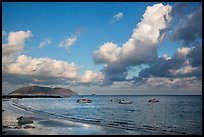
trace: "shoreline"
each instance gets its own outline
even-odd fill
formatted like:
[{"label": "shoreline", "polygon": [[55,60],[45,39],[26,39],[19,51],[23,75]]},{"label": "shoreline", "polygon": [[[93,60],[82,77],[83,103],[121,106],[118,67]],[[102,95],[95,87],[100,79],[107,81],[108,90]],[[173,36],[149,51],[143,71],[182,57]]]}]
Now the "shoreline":
[{"label": "shoreline", "polygon": [[[12,101],[17,100],[19,99],[2,99],[2,135],[107,135],[105,134],[112,135],[110,134],[115,135],[121,134],[126,135],[130,133],[136,131],[131,131],[120,129],[110,127],[106,127],[98,125],[71,121],[69,120],[65,120],[57,118],[50,117],[46,115],[31,112],[24,109],[19,108],[13,105]],[[19,125],[17,120],[19,117],[30,118],[34,122],[32,123],[31,123]],[[137,134],[139,133],[135,133],[133,134]]]},{"label": "shoreline", "polygon": [[[84,117],[72,117],[76,115],[65,115],[73,112],[66,113],[62,113],[68,111],[73,111],[63,107],[66,111],[60,112],[62,110],[58,108],[58,111],[52,111],[52,108],[49,109],[41,109],[41,103],[39,103],[37,108],[33,107],[33,108],[29,105],[29,102],[34,100],[37,101],[38,99],[26,99],[28,104],[27,104],[21,99],[12,98],[10,99],[2,99],[2,130],[2,134],[7,135],[16,135],[14,134],[23,135],[27,134],[36,135],[189,135],[196,134],[200,135],[200,132],[194,132],[179,130],[168,130],[171,128],[161,128],[153,126],[144,125],[138,126],[118,126],[118,124],[113,124],[121,121],[111,122],[101,121],[93,118],[93,119],[88,118],[84,120]],[[19,125],[19,119],[28,120],[25,124]],[[46,105],[51,105],[48,107],[52,107],[52,103]],[[76,104],[75,103],[76,107],[80,104]],[[43,101],[45,99],[39,99]],[[82,111],[77,113],[83,113]],[[68,103],[70,102],[65,102]]]}]

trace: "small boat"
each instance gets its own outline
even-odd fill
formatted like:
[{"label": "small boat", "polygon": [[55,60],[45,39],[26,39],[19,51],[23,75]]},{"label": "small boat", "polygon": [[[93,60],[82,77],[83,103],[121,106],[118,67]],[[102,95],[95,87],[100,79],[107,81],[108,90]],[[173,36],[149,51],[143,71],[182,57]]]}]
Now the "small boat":
[{"label": "small boat", "polygon": [[82,103],[91,103],[92,100],[84,98],[80,98],[82,99],[78,99],[77,102]]},{"label": "small boat", "polygon": [[132,102],[130,101],[121,100],[117,103],[122,104],[132,104]]},{"label": "small boat", "polygon": [[153,103],[159,102],[159,101],[155,99],[151,99],[147,101]]}]

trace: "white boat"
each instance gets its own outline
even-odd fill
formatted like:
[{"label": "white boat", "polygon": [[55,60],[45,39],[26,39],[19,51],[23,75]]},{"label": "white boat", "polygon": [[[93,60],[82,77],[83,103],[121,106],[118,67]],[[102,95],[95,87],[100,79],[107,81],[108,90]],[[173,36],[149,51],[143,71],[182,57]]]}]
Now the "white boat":
[{"label": "white boat", "polygon": [[132,104],[132,102],[130,101],[121,100],[117,103],[124,104]]},{"label": "white boat", "polygon": [[82,99],[78,99],[77,102],[82,103],[91,103],[92,100],[84,98],[80,98]]}]

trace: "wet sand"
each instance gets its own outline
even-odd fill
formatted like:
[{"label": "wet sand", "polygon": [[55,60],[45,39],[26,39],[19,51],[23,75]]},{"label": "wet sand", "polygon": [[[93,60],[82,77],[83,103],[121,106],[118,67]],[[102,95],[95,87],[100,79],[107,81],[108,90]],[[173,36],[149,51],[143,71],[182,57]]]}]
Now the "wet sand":
[{"label": "wet sand", "polygon": [[[5,135],[57,135],[105,135],[107,134],[112,135],[116,135],[120,134],[120,135],[124,134],[128,135],[131,131],[114,128],[101,126],[99,125],[89,124],[60,119],[56,118],[52,118],[48,116],[31,112],[18,108],[17,107],[12,105],[12,100],[16,100],[14,99],[10,99],[6,100],[2,100],[2,110],[2,134]],[[25,117],[29,117],[33,121],[32,123],[19,125],[17,118],[21,117],[19,116]]]}]

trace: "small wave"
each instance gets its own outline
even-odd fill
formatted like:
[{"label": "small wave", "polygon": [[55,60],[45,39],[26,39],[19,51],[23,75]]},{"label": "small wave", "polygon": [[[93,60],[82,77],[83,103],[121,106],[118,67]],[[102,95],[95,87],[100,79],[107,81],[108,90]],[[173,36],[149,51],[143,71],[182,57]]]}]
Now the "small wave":
[{"label": "small wave", "polygon": [[123,124],[130,124],[128,122],[118,121],[114,121],[114,123]]}]

